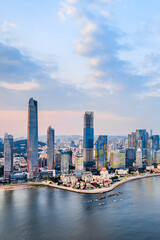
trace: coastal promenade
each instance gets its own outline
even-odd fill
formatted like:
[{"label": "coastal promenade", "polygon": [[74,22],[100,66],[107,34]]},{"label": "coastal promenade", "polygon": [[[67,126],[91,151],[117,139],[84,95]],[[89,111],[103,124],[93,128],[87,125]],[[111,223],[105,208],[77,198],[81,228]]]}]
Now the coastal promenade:
[{"label": "coastal promenade", "polygon": [[160,173],[156,173],[158,174],[149,174],[136,176],[130,177],[128,177],[118,182],[114,183],[109,187],[92,189],[93,190],[87,190],[75,189],[71,187],[67,187],[55,184],[55,183],[50,184],[51,181],[35,182],[22,183],[18,184],[0,185],[0,190],[12,190],[17,189],[26,188],[34,186],[46,186],[60,189],[70,191],[77,193],[90,194],[99,194],[112,191],[113,190],[121,185],[126,183],[130,181],[136,180],[144,178],[160,176]]},{"label": "coastal promenade", "polygon": [[156,173],[158,174],[151,174],[141,175],[137,176],[129,177],[118,182],[114,183],[109,187],[103,188],[98,188],[91,190],[87,190],[75,189],[71,187],[67,187],[59,185],[53,184],[55,183],[50,184],[50,181],[46,182],[38,182],[28,183],[28,185],[33,186],[46,186],[60,189],[74,192],[78,193],[89,194],[99,194],[112,191],[113,190],[121,185],[126,183],[130,181],[136,180],[144,178],[160,176],[160,173]]}]

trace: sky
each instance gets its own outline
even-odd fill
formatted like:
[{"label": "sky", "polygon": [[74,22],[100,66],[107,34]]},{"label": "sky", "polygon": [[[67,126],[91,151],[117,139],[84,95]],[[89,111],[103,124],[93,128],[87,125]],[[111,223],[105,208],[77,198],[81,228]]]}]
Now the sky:
[{"label": "sky", "polygon": [[57,135],[83,134],[83,116],[85,111],[94,111],[95,134],[120,135],[126,135],[138,128],[153,129],[153,133],[160,134],[160,126],[159,122],[160,114],[159,108],[160,100],[160,0],[154,0],[44,0],[12,0],[0,0],[0,136],[7,132],[16,136],[26,136],[27,130],[27,111],[29,98],[33,98],[38,101],[39,119],[39,135],[45,135],[49,124],[54,128]]}]

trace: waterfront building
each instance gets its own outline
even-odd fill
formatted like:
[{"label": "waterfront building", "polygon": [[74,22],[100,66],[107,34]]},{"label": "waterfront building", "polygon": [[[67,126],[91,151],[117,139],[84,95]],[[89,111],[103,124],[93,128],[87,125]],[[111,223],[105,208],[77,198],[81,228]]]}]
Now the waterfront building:
[{"label": "waterfront building", "polygon": [[97,140],[96,143],[96,152],[95,154],[96,162],[98,170],[100,170],[105,167],[107,167],[107,137],[108,139],[107,135],[100,135]]},{"label": "waterfront building", "polygon": [[30,98],[28,106],[28,120],[27,139],[27,168],[29,173],[29,177],[31,178],[37,176],[38,174],[38,115],[37,110],[38,112],[38,106],[37,101],[36,101],[32,98]]},{"label": "waterfront building", "polygon": [[152,136],[153,144],[153,150],[156,151],[159,149],[159,135],[154,135]]},{"label": "waterfront building", "polygon": [[149,165],[151,166],[146,166],[146,170],[150,171],[154,171],[154,165]]},{"label": "waterfront building", "polygon": [[46,168],[47,166],[47,158],[45,157],[40,157],[38,160],[38,167],[41,168]]},{"label": "waterfront building", "polygon": [[147,164],[151,165],[153,162],[153,151],[154,153],[153,144],[153,136],[151,136],[148,141],[148,151]]},{"label": "waterfront building", "polygon": [[69,160],[69,168],[72,167],[73,163],[72,165],[72,150],[68,150],[67,152]]},{"label": "waterfront building", "polygon": [[55,177],[56,175],[56,171],[52,169],[52,170],[49,169],[45,170],[43,168],[39,174],[39,177],[42,178],[46,177],[44,178],[49,177],[47,178],[51,177]]},{"label": "waterfront building", "polygon": [[66,151],[67,152],[62,152],[61,155],[61,174],[68,174],[69,170],[70,155],[70,153]]},{"label": "waterfront building", "polygon": [[7,132],[4,136],[4,177],[5,179],[9,179],[11,172],[12,174],[13,168],[13,137],[12,135],[8,135],[8,134]]},{"label": "waterfront building", "polygon": [[156,164],[160,164],[160,150],[156,150],[158,151],[154,151],[153,154],[154,163]]},{"label": "waterfront building", "polygon": [[136,158],[136,153],[134,148],[129,148],[131,149],[126,149],[126,160],[125,165],[128,169],[128,167],[132,167],[135,162]]},{"label": "waterfront building", "polygon": [[117,150],[113,150],[110,154],[110,167],[114,169],[119,168],[125,168],[125,151],[123,150],[115,149]]},{"label": "waterfront building", "polygon": [[49,126],[47,130],[47,168],[51,170],[52,169],[54,169],[54,152],[55,138],[54,129]]},{"label": "waterfront building", "polygon": [[93,154],[94,136],[94,113],[92,112],[87,111],[84,115],[84,125],[83,142],[83,154],[84,166],[87,167],[92,167],[94,163],[93,160]]},{"label": "waterfront building", "polygon": [[136,165],[138,168],[142,168],[143,167],[142,158],[142,151],[139,147],[136,152]]},{"label": "waterfront building", "polygon": [[93,176],[91,172],[89,171],[85,172],[83,172],[82,176],[82,180],[89,183],[89,182],[93,181]]},{"label": "waterfront building", "polygon": [[54,165],[55,169],[60,170],[61,168],[61,151],[59,151],[55,153],[54,160]]},{"label": "waterfront building", "polygon": [[83,157],[77,157],[77,159],[75,161],[75,170],[79,172],[82,172],[83,170]]},{"label": "waterfront building", "polygon": [[13,181],[25,181],[27,178],[27,173],[23,172],[16,172],[10,175],[10,180]]},{"label": "waterfront building", "polygon": [[148,154],[147,163],[150,165],[154,163],[154,156],[153,156],[155,151],[158,151],[159,147],[159,135],[153,135],[149,138],[148,143]]},{"label": "waterfront building", "polygon": [[128,169],[116,169],[115,172],[116,175],[127,175],[128,173]]}]

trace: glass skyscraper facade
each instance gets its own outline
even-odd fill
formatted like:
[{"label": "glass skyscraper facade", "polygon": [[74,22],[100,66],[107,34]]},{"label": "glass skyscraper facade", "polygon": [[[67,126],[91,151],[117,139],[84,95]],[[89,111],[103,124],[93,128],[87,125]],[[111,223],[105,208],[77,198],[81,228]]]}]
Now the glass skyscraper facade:
[{"label": "glass skyscraper facade", "polygon": [[62,152],[61,155],[61,174],[68,174],[69,172],[69,167],[70,157],[70,153],[68,152]]},{"label": "glass skyscraper facade", "polygon": [[84,166],[87,167],[92,167],[93,165],[93,155],[94,137],[94,113],[89,111],[86,111],[84,115],[84,125],[83,142],[83,154]]},{"label": "glass skyscraper facade", "polygon": [[54,153],[55,137],[54,130],[50,125],[47,130],[47,168],[51,170],[52,169],[54,169]]},{"label": "glass skyscraper facade", "polygon": [[9,179],[10,175],[13,170],[13,137],[12,135],[8,135],[7,132],[4,136],[4,177],[5,179]]},{"label": "glass skyscraper facade", "polygon": [[38,106],[37,101],[35,101],[32,97],[29,101],[28,108],[28,120],[27,139],[27,168],[29,173],[29,177],[31,178],[37,176],[38,174]]},{"label": "glass skyscraper facade", "polygon": [[107,167],[107,139],[108,139],[107,135],[100,135],[97,140],[96,143],[96,152],[95,156],[96,158],[96,162],[98,170],[100,170],[104,167]]}]

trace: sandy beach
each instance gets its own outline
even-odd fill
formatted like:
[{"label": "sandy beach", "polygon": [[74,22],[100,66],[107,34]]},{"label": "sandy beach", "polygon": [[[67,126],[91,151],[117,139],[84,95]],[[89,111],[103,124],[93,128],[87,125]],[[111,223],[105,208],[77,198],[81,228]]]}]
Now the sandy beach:
[{"label": "sandy beach", "polygon": [[22,183],[24,184],[16,184],[4,185],[0,185],[0,190],[12,190],[16,189],[25,188],[31,187],[32,186],[27,183]]}]

